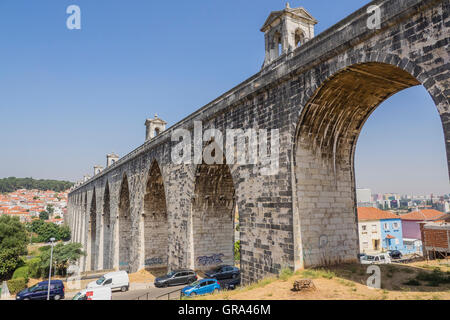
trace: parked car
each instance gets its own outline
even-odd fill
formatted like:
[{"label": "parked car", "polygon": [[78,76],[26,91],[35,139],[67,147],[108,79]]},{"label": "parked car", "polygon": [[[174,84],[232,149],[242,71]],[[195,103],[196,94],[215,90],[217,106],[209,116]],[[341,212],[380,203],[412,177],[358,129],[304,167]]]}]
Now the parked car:
[{"label": "parked car", "polygon": [[389,250],[388,252],[389,256],[393,259],[401,259],[403,255],[402,254],[399,250]]},{"label": "parked car", "polygon": [[116,290],[118,289],[124,292],[129,290],[129,279],[127,271],[120,271],[108,273],[99,278],[98,280],[90,282],[85,289],[90,289],[102,287],[108,287],[112,290]]},{"label": "parked car", "polygon": [[367,256],[366,253],[359,253],[358,256],[359,261],[360,260],[366,256]]},{"label": "parked car", "polygon": [[97,287],[99,288],[85,289],[79,292],[74,296],[72,300],[112,300],[112,291],[110,287]]},{"label": "parked car", "polygon": [[[48,292],[48,281],[43,281],[29,288],[23,290],[16,295],[16,300],[46,300]],[[50,299],[57,300],[64,299],[65,296],[64,291],[64,283],[60,280],[51,280],[50,285]]]},{"label": "parked car", "polygon": [[159,277],[155,279],[154,285],[159,288],[161,287],[165,287],[175,285],[180,285],[189,284],[196,281],[198,279],[197,275],[194,271],[187,269],[183,270],[177,270],[173,271],[162,277]]},{"label": "parked car", "polygon": [[211,293],[215,293],[219,292],[220,289],[221,291],[221,287],[217,279],[203,279],[198,281],[197,281],[186,287],[182,289],[181,294],[184,296],[189,296],[202,295]]},{"label": "parked car", "polygon": [[389,264],[391,263],[391,259],[388,253],[381,253],[381,254],[371,255],[366,255],[365,257],[361,258],[360,263],[363,264]]},{"label": "parked car", "polygon": [[239,277],[237,278],[231,279],[227,281],[224,281],[220,283],[222,288],[228,290],[233,290],[240,285],[241,281],[241,278]]},{"label": "parked car", "polygon": [[239,277],[240,275],[240,270],[237,268],[232,266],[226,265],[222,265],[210,270],[206,271],[205,274],[207,278],[214,278],[219,280],[223,279],[227,279],[231,278],[235,279]]}]

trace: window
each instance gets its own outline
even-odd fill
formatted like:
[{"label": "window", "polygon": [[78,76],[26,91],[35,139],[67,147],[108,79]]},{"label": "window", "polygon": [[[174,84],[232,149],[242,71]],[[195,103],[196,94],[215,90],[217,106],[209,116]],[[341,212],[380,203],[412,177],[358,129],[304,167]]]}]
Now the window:
[{"label": "window", "polygon": [[362,228],[363,231],[366,231],[367,230],[367,226],[365,225],[363,225]]},{"label": "window", "polygon": [[103,285],[113,284],[112,283],[112,279],[109,279],[105,281]]},{"label": "window", "polygon": [[399,229],[399,225],[398,222],[394,222],[396,223],[393,223],[393,229],[398,230]]},{"label": "window", "polygon": [[96,282],[97,285],[101,285],[105,280],[105,276],[104,278],[103,276],[99,278]]},{"label": "window", "polygon": [[389,224],[388,223],[384,223],[384,230],[389,230]]},{"label": "window", "polygon": [[368,242],[363,242],[363,248],[368,248]]},{"label": "window", "polygon": [[295,45],[296,47],[300,47],[305,41],[305,36],[302,30],[301,29],[297,29],[295,33]]},{"label": "window", "polygon": [[376,231],[377,230],[377,226],[376,225],[372,225],[372,231]]}]

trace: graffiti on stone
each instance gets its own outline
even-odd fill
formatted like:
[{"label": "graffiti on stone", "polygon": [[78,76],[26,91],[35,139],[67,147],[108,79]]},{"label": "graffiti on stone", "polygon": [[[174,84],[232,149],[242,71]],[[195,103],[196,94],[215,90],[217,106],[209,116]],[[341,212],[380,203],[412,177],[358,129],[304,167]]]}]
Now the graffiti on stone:
[{"label": "graffiti on stone", "polygon": [[223,263],[222,258],[225,255],[223,254],[214,254],[211,256],[201,256],[197,258],[198,263],[202,266],[215,265]]},{"label": "graffiti on stone", "polygon": [[151,259],[146,259],[145,262],[145,266],[149,266],[160,265],[164,264],[164,260],[161,258],[149,258]]}]

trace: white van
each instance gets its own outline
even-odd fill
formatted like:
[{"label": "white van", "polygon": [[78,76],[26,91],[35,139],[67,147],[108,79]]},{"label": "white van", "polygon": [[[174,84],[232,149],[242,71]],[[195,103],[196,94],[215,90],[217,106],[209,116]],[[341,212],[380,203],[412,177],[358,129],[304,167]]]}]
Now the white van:
[{"label": "white van", "polygon": [[129,287],[129,279],[127,271],[119,271],[117,272],[113,272],[105,274],[96,281],[91,282],[87,285],[87,289],[102,287],[108,287],[112,290],[120,290],[123,292],[128,291]]},{"label": "white van", "polygon": [[111,288],[107,287],[98,287],[100,288],[85,289],[77,293],[72,300],[112,300],[112,292]]},{"label": "white van", "polygon": [[391,259],[388,253],[382,253],[381,254],[369,255],[364,256],[360,259],[360,263],[363,264],[389,264],[391,263]]}]

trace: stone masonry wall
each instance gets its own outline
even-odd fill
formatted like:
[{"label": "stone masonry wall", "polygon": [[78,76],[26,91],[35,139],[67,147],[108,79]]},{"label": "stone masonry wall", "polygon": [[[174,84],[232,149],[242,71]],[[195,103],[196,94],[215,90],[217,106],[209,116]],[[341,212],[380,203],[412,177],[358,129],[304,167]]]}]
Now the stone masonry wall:
[{"label": "stone masonry wall", "polygon": [[[214,219],[206,219],[203,226],[196,218],[196,213],[211,216],[208,206],[193,207],[198,167],[194,165],[175,165],[170,159],[171,135],[176,128],[184,128],[193,133],[194,121],[202,121],[204,128],[231,129],[278,129],[280,140],[279,174],[268,176],[261,175],[261,165],[229,165],[239,217],[241,246],[241,269],[244,282],[254,281],[268,274],[277,274],[283,267],[300,268],[326,263],[355,260],[358,246],[355,202],[354,151],[359,133],[368,115],[383,101],[399,90],[418,84],[423,85],[433,99],[442,120],[448,157],[450,162],[450,129],[449,14],[449,0],[380,0],[370,3],[380,5],[382,16],[381,30],[367,29],[367,5],[290,53],[281,56],[257,74],[143,145],[70,193],[69,198],[69,214],[76,240],[88,249],[87,226],[92,194],[95,187],[97,200],[97,223],[104,224],[99,215],[105,209],[102,195],[108,182],[110,222],[112,239],[109,252],[104,240],[99,245],[103,253],[103,266],[119,267],[120,242],[131,272],[143,268],[145,263],[145,251],[143,219],[145,192],[151,166],[156,160],[160,169],[166,197],[169,269],[195,267],[200,229],[214,224]],[[129,195],[130,228],[123,228],[119,212],[120,189],[127,176]],[[231,239],[232,227],[228,231],[225,220],[215,223],[224,225],[220,232],[224,244]],[[206,255],[222,247],[209,247]],[[104,234],[105,227],[100,224],[100,232]],[[83,268],[89,267],[82,259]]]}]

